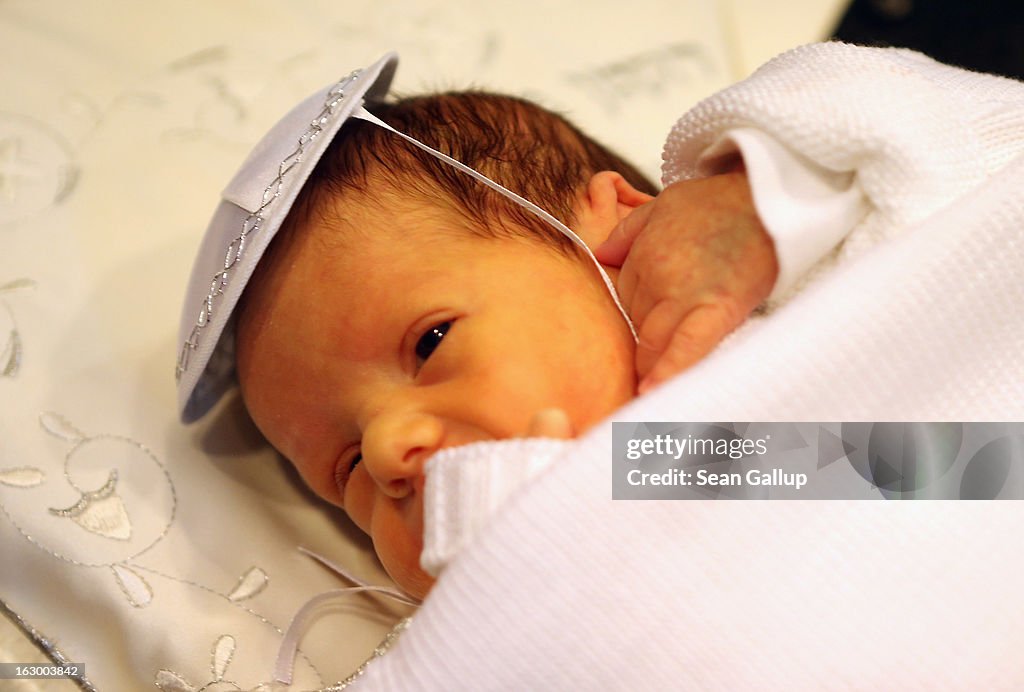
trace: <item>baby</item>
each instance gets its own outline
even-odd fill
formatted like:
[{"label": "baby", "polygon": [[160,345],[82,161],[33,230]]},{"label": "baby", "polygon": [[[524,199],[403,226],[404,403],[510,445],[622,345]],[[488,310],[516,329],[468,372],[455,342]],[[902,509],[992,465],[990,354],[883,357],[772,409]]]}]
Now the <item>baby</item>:
[{"label": "baby", "polygon": [[[422,596],[427,585],[419,568],[424,460],[443,447],[524,435],[567,436],[590,428],[636,394],[635,341],[596,272],[568,239],[479,183],[423,154],[388,131],[367,123],[351,123],[326,152],[247,287],[239,307],[236,340],[238,376],[244,401],[257,426],[321,497],[344,508],[355,523],[373,538],[376,551],[393,578],[411,593]],[[653,187],[630,167],[547,111],[523,101],[481,94],[449,94],[408,100],[374,109],[376,115],[400,130],[438,148],[565,219],[584,241],[596,248],[629,213],[652,198]]]},{"label": "baby", "polygon": [[[629,249],[658,207],[650,205],[657,191],[635,169],[558,116],[520,99],[479,93],[442,94],[371,105],[332,137],[321,127],[337,111],[355,111],[354,94],[387,80],[390,64],[383,60],[346,87],[325,92],[327,105],[313,121],[315,135],[271,132],[224,195],[244,212],[249,180],[269,180],[245,216],[223,204],[211,227],[225,228],[227,258],[208,288],[198,263],[192,280],[207,288],[197,322],[183,330],[187,336],[179,366],[185,418],[196,417],[218,396],[233,360],[245,405],[267,440],[290,460],[315,493],[341,507],[371,538],[385,569],[409,594],[424,596],[433,580],[421,570],[424,461],[441,448],[520,436],[572,437],[605,418],[641,390],[653,386],[706,352],[770,292],[775,272],[773,248],[754,212],[742,167],[709,179],[680,184],[670,198],[685,206],[702,233],[699,237],[663,236],[634,262]],[[375,118],[444,153],[525,198],[572,228],[573,238],[537,214],[383,127]],[[288,135],[302,147],[320,141],[319,162],[299,184],[288,167],[308,164],[309,157],[264,154]],[[597,253],[625,301],[620,305],[584,245]],[[217,220],[229,211],[238,217],[228,224]],[[227,330],[223,336],[205,334],[212,327]],[[638,326],[638,342],[624,309]]]}]

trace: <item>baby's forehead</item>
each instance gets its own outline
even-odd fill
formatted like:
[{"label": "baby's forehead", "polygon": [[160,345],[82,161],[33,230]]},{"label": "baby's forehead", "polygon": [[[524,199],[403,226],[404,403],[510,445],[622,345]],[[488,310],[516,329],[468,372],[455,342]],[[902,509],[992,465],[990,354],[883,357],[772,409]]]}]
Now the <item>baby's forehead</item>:
[{"label": "baby's forehead", "polygon": [[[310,195],[310,204],[293,212],[282,231],[286,243],[308,245],[325,250],[371,252],[376,256],[402,253],[407,245],[416,244],[425,257],[436,254],[433,250],[466,243],[469,239],[532,238],[549,247],[553,245],[537,230],[501,212],[499,208],[484,210],[472,209],[431,180],[408,182],[393,179],[374,181],[368,187],[339,189],[324,183]],[[427,245],[418,243],[428,239]]]},{"label": "baby's forehead", "polygon": [[[451,211],[432,205],[418,209],[383,207],[373,204],[345,217],[327,220],[318,213],[284,229],[264,255],[244,292],[238,311],[237,339],[240,356],[259,335],[275,334],[275,343],[312,332],[328,337],[338,329],[337,340],[358,339],[382,327],[415,304],[446,301],[466,294],[461,279],[472,275],[478,282],[483,275],[487,285],[500,284],[508,269],[495,266],[494,257],[508,254],[496,238],[485,238],[466,230]],[[531,252],[551,252],[537,245]]]},{"label": "baby's forehead", "polygon": [[297,271],[327,272],[333,267],[343,267],[345,271],[357,273],[368,286],[374,281],[388,280],[396,260],[418,259],[425,267],[448,257],[467,246],[469,241],[488,237],[485,233],[446,203],[414,193],[404,195],[399,191],[375,192],[350,190],[341,193],[335,192],[322,196],[317,208],[297,210],[286,222],[260,261],[245,294],[256,293],[269,284],[272,292]]}]

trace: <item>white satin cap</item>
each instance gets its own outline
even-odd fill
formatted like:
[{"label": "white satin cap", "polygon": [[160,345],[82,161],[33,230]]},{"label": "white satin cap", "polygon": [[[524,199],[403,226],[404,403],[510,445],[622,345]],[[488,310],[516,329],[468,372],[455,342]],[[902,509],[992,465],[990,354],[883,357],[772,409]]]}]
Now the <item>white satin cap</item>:
[{"label": "white satin cap", "polygon": [[360,70],[308,97],[285,116],[263,137],[222,192],[222,198],[206,231],[191,272],[179,328],[179,356],[176,369],[179,414],[184,423],[200,419],[234,383],[234,309],[259,260],[289,212],[304,183],[343,124],[364,104],[382,100],[386,95],[397,66],[398,56],[391,52],[366,69]]}]

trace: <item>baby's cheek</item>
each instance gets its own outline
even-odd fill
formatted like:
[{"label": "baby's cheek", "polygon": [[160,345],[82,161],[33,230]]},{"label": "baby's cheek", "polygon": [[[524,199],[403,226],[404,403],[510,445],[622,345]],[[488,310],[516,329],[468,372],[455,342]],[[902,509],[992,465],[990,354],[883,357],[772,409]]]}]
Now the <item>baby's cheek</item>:
[{"label": "baby's cheek", "polygon": [[637,382],[631,336],[629,348],[622,347],[618,348],[609,343],[610,348],[595,354],[591,364],[592,376],[582,379],[576,397],[580,400],[583,414],[579,432],[602,421],[635,396]]},{"label": "baby's cheek", "polygon": [[415,597],[424,598],[435,580],[420,569],[420,555],[423,549],[421,520],[404,514],[398,507],[389,504],[379,508],[372,519],[371,534],[375,550],[385,569],[391,577],[401,588]]},{"label": "baby's cheek", "polygon": [[371,535],[374,495],[375,486],[371,477],[357,466],[346,484],[344,496],[339,504],[356,526],[366,533]]}]

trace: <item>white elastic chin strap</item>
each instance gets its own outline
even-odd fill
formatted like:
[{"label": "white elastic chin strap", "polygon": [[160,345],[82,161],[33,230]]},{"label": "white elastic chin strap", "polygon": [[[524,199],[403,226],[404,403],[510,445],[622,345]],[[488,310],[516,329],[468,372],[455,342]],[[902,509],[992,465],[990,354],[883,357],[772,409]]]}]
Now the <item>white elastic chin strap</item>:
[{"label": "white elastic chin strap", "polygon": [[625,321],[635,341],[639,339],[631,319],[622,304],[612,281],[590,249],[580,237],[563,223],[543,209],[466,165],[393,128],[361,106],[353,112],[352,116],[377,125],[401,137],[415,146],[447,164],[470,176],[504,196],[546,222],[563,234],[584,251],[597,270],[622,317]]}]

